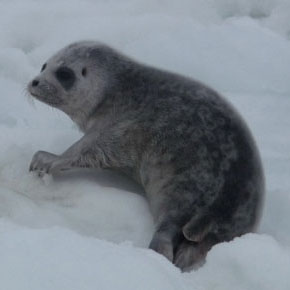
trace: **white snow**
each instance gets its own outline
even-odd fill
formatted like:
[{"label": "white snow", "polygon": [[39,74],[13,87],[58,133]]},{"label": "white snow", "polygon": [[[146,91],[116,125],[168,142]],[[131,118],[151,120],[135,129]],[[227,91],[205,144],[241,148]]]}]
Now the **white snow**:
[{"label": "white snow", "polygon": [[[155,0],[108,0],[58,0],[12,0],[1,0],[0,5],[0,91],[1,95],[0,122],[0,290],[17,290],[21,289],[38,290],[143,289],[246,290],[290,290],[290,153],[290,0],[181,0],[177,1]],[[225,95],[238,109],[246,119],[253,132],[261,152],[267,180],[267,192],[264,211],[258,233],[246,235],[231,242],[217,245],[209,253],[206,264],[197,271],[182,273],[163,257],[147,249],[154,229],[152,218],[140,187],[128,179],[115,173],[96,171],[72,172],[60,177],[39,179],[27,171],[32,156],[37,149],[60,153],[82,135],[64,114],[32,100],[25,93],[25,85],[39,70],[48,57],[64,45],[80,39],[92,39],[105,42],[146,63],[194,77],[210,85]]]}]

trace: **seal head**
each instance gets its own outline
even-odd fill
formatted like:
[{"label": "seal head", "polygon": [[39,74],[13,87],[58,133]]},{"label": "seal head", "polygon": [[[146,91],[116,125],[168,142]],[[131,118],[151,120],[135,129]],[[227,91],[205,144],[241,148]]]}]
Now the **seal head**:
[{"label": "seal head", "polygon": [[[105,80],[107,76],[105,71],[102,66],[96,63],[94,56],[97,52],[97,50],[94,42],[83,42],[70,45],[53,56],[42,66],[40,74],[28,84],[28,92],[37,99],[51,106],[59,109],[63,111],[73,119],[79,126],[82,130],[86,126],[86,122],[91,113],[101,100],[102,93],[104,89]],[[88,50],[82,49],[85,44]],[[104,49],[109,49],[104,46]]]}]

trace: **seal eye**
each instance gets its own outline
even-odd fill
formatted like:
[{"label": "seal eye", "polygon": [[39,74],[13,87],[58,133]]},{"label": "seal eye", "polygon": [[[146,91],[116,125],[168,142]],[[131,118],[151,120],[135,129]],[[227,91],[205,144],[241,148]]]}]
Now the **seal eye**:
[{"label": "seal eye", "polygon": [[76,79],[74,72],[70,69],[66,67],[60,67],[55,73],[57,79],[66,90],[70,89],[73,85],[75,81],[75,77]]},{"label": "seal eye", "polygon": [[46,63],[44,64],[43,65],[41,69],[41,72],[44,71],[47,65]]},{"label": "seal eye", "polygon": [[87,74],[87,70],[88,69],[84,68],[82,70],[82,76],[84,76],[84,78]]}]

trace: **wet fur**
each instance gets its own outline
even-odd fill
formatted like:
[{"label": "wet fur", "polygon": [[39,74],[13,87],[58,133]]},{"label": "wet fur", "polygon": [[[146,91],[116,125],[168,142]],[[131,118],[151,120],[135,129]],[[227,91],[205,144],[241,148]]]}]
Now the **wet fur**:
[{"label": "wet fur", "polygon": [[[247,127],[235,109],[216,92],[195,80],[140,64],[124,56],[107,46],[94,42],[79,42],[66,47],[48,60],[46,69],[36,78],[40,83],[36,88],[29,84],[29,92],[40,100],[56,107],[68,114],[84,133],[84,137],[59,156],[41,151],[34,155],[30,168],[41,176],[45,173],[53,173],[75,167],[93,167],[110,168],[124,172],[136,180],[144,187],[156,225],[156,230],[149,247],[162,254],[184,270],[203,260],[208,250],[216,243],[230,240],[245,233],[253,231],[259,216],[264,189],[263,173],[259,155],[252,137]],[[75,81],[69,89],[56,79],[54,72],[61,66],[69,67],[75,74]],[[87,75],[80,74],[85,67]]]}]

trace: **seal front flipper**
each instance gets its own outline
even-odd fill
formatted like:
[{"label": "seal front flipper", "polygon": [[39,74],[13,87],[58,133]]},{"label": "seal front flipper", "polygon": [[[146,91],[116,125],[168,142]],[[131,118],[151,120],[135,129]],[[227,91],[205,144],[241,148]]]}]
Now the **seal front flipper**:
[{"label": "seal front flipper", "polygon": [[53,174],[74,168],[98,168],[105,167],[106,164],[108,164],[108,159],[98,144],[95,137],[88,134],[84,136],[78,141],[74,144],[61,155],[57,155],[47,152],[43,151],[39,151],[35,153],[30,164],[29,171],[37,172],[39,177],[43,177],[45,173],[46,174]]},{"label": "seal front flipper", "polygon": [[60,171],[68,170],[72,168],[70,159],[47,152],[43,151],[37,151],[39,152],[35,153],[32,159],[29,169],[30,172],[36,172],[39,177],[43,177],[46,174],[52,174],[56,173]]},{"label": "seal front flipper", "polygon": [[30,172],[36,172],[40,178],[44,176],[44,174],[48,173],[53,162],[59,158],[59,156],[48,152],[43,151],[39,151],[35,153],[30,164],[29,169]]}]

